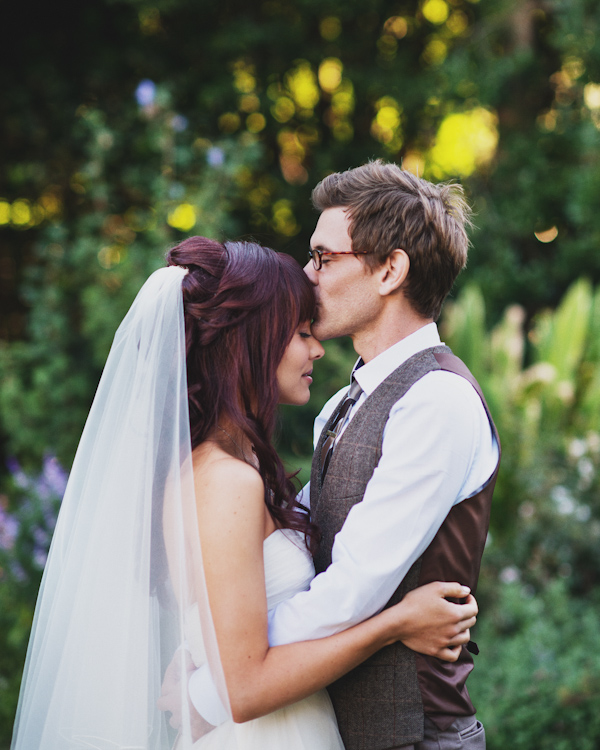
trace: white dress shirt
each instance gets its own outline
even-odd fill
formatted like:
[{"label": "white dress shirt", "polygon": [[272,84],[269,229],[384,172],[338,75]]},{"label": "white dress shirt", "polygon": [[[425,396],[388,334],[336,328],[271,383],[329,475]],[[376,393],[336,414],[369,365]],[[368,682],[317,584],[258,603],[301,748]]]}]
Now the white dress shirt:
[{"label": "white dress shirt", "polygon": [[[473,387],[463,377],[444,371],[434,371],[425,375],[394,405],[384,431],[381,459],[366,489],[363,501],[353,506],[334,542],[330,567],[314,579],[309,589],[278,605],[269,615],[269,639],[271,646],[328,636],[362,621],[383,608],[412,565],[428,547],[453,505],[476,494],[488,480],[496,467],[499,450],[481,401]],[[350,412],[346,426],[369,395],[402,363],[418,352],[441,343],[436,325],[431,323],[392,346],[354,372],[363,392]],[[315,445],[327,420],[345,393],[346,387],[329,400],[315,421]],[[308,502],[309,490],[306,486],[302,502]]]}]

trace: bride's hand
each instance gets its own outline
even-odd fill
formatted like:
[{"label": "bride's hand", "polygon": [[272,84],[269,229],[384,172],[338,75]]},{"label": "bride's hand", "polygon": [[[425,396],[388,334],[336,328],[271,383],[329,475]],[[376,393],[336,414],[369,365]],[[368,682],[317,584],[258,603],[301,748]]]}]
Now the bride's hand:
[{"label": "bride's hand", "polygon": [[[458,660],[462,645],[470,641],[470,628],[475,625],[478,608],[476,600],[470,593],[470,589],[457,583],[435,582],[416,588],[408,593],[397,607],[402,609],[403,622],[400,640],[408,647],[415,651],[451,662]],[[460,604],[453,603],[449,598],[461,600]]]}]

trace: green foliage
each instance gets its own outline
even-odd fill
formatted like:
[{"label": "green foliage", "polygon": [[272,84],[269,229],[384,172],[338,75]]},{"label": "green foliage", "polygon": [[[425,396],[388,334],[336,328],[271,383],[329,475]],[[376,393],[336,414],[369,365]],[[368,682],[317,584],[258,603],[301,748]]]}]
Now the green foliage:
[{"label": "green foliage", "polygon": [[476,659],[476,667],[468,683],[480,718],[486,729],[487,747],[491,750],[531,750],[570,750],[574,747],[584,750],[595,750],[600,740],[600,719],[597,708],[600,691],[600,635],[598,628],[600,605],[597,598],[584,604],[569,597],[563,584],[555,582],[535,597],[526,587],[516,583],[502,585],[495,603],[476,629],[475,636],[482,649]]},{"label": "green foliage", "polygon": [[[315,222],[309,199],[311,187],[329,171],[348,168],[376,156],[394,159],[430,178],[461,178],[477,209],[469,276],[483,289],[493,321],[511,302],[520,302],[531,316],[544,305],[555,305],[571,282],[586,273],[594,282],[600,281],[598,192],[600,176],[599,151],[600,9],[590,0],[539,2],[377,0],[371,3],[309,0],[229,1],[226,6],[206,0],[91,0],[66,11],[41,4],[34,13],[17,5],[6,28],[5,62],[0,71],[6,117],[0,118],[0,140],[7,148],[0,177],[0,281],[6,291],[0,310],[0,337],[21,338],[30,302],[19,294],[25,268],[41,261],[32,248],[43,228],[61,217],[69,229],[89,212],[90,197],[102,213],[127,221],[127,211],[154,210],[171,183],[172,210],[185,201],[197,211],[196,233],[212,223],[219,233],[249,231],[266,243],[302,256]],[[198,179],[206,147],[231,138],[239,150],[258,142],[261,155],[239,176],[241,190],[229,194],[224,211],[238,221],[212,221],[212,193],[187,189]],[[138,103],[141,82],[154,82],[154,93]],[[236,153],[233,161],[247,163],[247,157]],[[163,250],[159,231],[154,252]]]},{"label": "green foliage", "polygon": [[36,600],[30,601],[12,587],[1,585],[0,590],[0,677],[0,747],[4,750],[8,749],[10,741],[19,692],[20,683],[28,637],[31,626],[33,607]]},{"label": "green foliage", "polygon": [[[592,653],[596,603],[588,604],[600,572],[600,293],[593,288],[600,280],[600,213],[597,208],[600,185],[600,6],[591,0],[501,1],[306,0],[212,3],[207,0],[87,0],[76,5],[15,5],[6,23],[1,69],[0,140],[4,148],[0,178],[0,484],[0,509],[18,518],[23,536],[9,559],[33,560],[32,534],[40,525],[26,508],[35,506],[35,489],[16,488],[2,467],[14,455],[33,477],[48,451],[69,467],[115,329],[145,277],[163,262],[165,250],[187,234],[253,237],[302,259],[315,223],[309,191],[323,175],[379,157],[395,160],[429,178],[460,178],[477,211],[469,268],[444,316],[444,337],[481,381],[502,436],[504,454],[479,594],[484,639],[497,642],[488,683],[482,665],[473,677],[492,747],[568,747],[568,715],[590,728],[578,745],[591,747],[599,735],[585,690],[586,680],[577,640],[564,614],[567,603],[586,628],[580,641]],[[0,587],[0,735],[7,739],[36,584],[33,568],[27,582],[4,578]],[[328,342],[326,359],[316,364],[312,401],[306,408],[284,410],[279,445],[290,466],[307,479],[313,417],[327,398],[345,384],[355,356],[348,342]],[[571,679],[539,683],[524,701],[501,701],[503,684],[516,696],[540,657],[529,641],[547,644]],[[511,628],[495,625],[498,600],[511,615]]]},{"label": "green foliage", "polygon": [[476,351],[477,376],[486,394],[503,442],[503,456],[492,513],[491,532],[483,562],[478,597],[483,615],[477,638],[482,649],[470,687],[487,728],[489,747],[572,748],[574,726],[578,728],[577,747],[596,747],[600,734],[595,708],[600,692],[595,661],[598,643],[596,591],[600,573],[600,432],[598,346],[600,339],[597,312],[600,296],[585,279],[573,284],[556,310],[541,312],[526,336],[524,310],[512,305],[489,335],[481,333],[481,322],[485,315],[483,299],[478,289],[472,288],[446,309],[444,338],[459,356],[468,357]]},{"label": "green foliage", "polygon": [[[174,208],[201,206],[195,219],[198,232],[208,236],[224,237],[235,234],[236,224],[230,217],[231,205],[241,190],[239,179],[259,155],[259,149],[249,133],[221,144],[197,143],[167,130],[174,112],[156,105],[150,119],[134,114],[128,124],[129,144],[145,155],[143,161],[121,171],[124,156],[119,145],[119,134],[110,129],[102,112],[89,108],[81,109],[79,127],[85,132],[86,156],[77,175],[83,189],[80,212],[70,221],[56,221],[41,231],[34,250],[36,262],[25,270],[22,292],[30,308],[26,340],[0,346],[0,431],[5,435],[6,455],[17,455],[31,466],[50,448],[64,465],[69,466],[116,328],[146,277],[163,263],[166,250],[186,235],[175,226],[187,217],[173,214]],[[181,180],[177,169],[183,153],[194,159],[195,167]]]},{"label": "green foliage", "polygon": [[10,740],[13,719],[17,704],[20,682],[36,599],[61,498],[65,489],[67,476],[55,458],[45,456],[41,473],[33,477],[24,472],[16,461],[10,461],[11,477],[6,482],[7,495],[0,494],[0,747],[7,747]]},{"label": "green foliage", "polygon": [[487,732],[488,748],[539,748],[596,748],[600,737],[596,706],[600,695],[597,625],[600,605],[597,595],[600,566],[600,404],[598,307],[600,294],[586,279],[574,282],[555,311],[540,312],[528,332],[525,327],[525,310],[512,305],[488,335],[484,330],[485,306],[480,290],[470,286],[445,312],[443,338],[473,369],[485,392],[501,436],[503,456],[491,517],[491,531],[484,556],[478,593],[481,615],[475,636],[481,648],[469,688]]},{"label": "green foliage", "polygon": [[[442,336],[457,354],[469,362],[485,393],[494,416],[505,448],[495,499],[496,510],[492,519],[492,531],[504,540],[507,533],[514,534],[515,519],[523,505],[532,502],[539,510],[549,503],[553,487],[575,485],[583,503],[590,488],[575,477],[582,464],[575,461],[572,446],[583,440],[589,447],[588,460],[597,465],[596,444],[600,430],[600,413],[595,407],[600,397],[598,373],[598,342],[600,338],[597,312],[600,296],[587,281],[581,280],[572,286],[555,312],[546,311],[540,314],[528,333],[525,329],[525,312],[517,306],[510,306],[488,337],[483,328],[485,309],[481,293],[475,288],[466,289],[458,302],[447,305]],[[600,508],[592,507],[591,514],[600,518]],[[593,471],[589,475],[593,485]]]}]

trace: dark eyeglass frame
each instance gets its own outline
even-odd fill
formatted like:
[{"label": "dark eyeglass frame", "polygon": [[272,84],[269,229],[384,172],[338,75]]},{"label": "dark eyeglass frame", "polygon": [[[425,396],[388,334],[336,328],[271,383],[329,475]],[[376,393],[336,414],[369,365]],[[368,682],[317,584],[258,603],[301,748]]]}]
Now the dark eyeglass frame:
[{"label": "dark eyeglass frame", "polygon": [[309,259],[312,260],[314,268],[317,271],[321,270],[322,266],[322,257],[325,255],[333,256],[342,255],[350,255],[369,254],[369,251],[326,251],[309,249],[308,252]]}]

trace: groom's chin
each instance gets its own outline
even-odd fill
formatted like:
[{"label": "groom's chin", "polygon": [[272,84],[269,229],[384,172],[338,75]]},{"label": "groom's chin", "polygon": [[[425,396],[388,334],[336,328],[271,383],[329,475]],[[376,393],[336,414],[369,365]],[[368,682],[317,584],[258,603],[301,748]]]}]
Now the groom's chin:
[{"label": "groom's chin", "polygon": [[343,334],[338,333],[332,325],[327,323],[327,320],[316,317],[311,324],[311,331],[314,337],[320,341],[324,341],[336,338]]},{"label": "groom's chin", "polygon": [[311,332],[313,336],[319,340],[324,340],[329,337],[328,334],[328,327],[324,318],[319,304],[317,304],[315,315],[311,323]]}]

